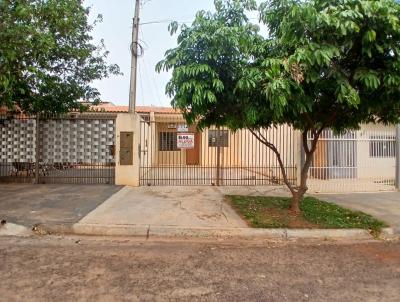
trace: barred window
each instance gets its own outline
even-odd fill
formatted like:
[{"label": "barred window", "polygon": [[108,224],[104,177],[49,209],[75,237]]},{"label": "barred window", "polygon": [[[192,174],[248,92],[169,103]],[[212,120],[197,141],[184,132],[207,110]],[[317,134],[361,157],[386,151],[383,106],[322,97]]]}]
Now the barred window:
[{"label": "barred window", "polygon": [[159,151],[179,151],[179,149],[177,147],[177,133],[175,132],[160,132],[159,135]]},{"label": "barred window", "polygon": [[209,130],[208,139],[209,148],[210,147],[228,147],[229,145],[229,131],[227,130]]},{"label": "barred window", "polygon": [[377,158],[391,158],[396,156],[395,136],[381,135],[373,135],[375,136],[370,136],[370,152],[369,150],[370,157]]}]

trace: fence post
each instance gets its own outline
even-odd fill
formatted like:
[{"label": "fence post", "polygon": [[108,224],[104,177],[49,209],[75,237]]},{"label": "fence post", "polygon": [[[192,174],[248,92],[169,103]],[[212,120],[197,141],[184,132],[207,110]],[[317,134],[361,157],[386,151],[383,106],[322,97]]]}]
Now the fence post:
[{"label": "fence post", "polygon": [[36,147],[35,156],[35,184],[39,184],[39,154],[40,150],[39,137],[39,130],[40,118],[39,113],[37,113],[36,118],[36,139],[35,143]]},{"label": "fence post", "polygon": [[303,146],[302,134],[300,131],[296,131],[297,133],[297,146],[298,146],[296,151],[297,165],[296,163],[297,168],[296,175],[297,180],[296,182],[298,186],[300,185],[301,177],[301,172],[304,165],[305,158],[305,154]]},{"label": "fence post", "polygon": [[399,123],[396,127],[396,183],[395,183],[397,191],[398,190],[400,190],[400,125]]},{"label": "fence post", "polygon": [[218,127],[217,134],[217,163],[216,186],[220,186],[220,176],[221,178],[220,171],[220,152],[221,150],[220,145],[221,141],[220,132],[220,127]]}]

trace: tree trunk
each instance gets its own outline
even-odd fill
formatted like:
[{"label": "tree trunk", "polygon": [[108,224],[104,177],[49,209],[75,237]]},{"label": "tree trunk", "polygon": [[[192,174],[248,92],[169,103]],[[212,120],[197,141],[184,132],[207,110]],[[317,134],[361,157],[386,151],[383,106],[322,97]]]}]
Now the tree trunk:
[{"label": "tree trunk", "polygon": [[302,211],[300,209],[300,205],[302,198],[297,191],[296,193],[292,194],[292,199],[291,204],[290,211],[297,215],[298,214]]},{"label": "tree trunk", "polygon": [[292,197],[290,211],[294,213],[295,214],[300,214],[301,211],[300,206],[301,208],[301,203],[303,200],[304,196],[308,189],[306,185],[306,180],[304,183],[304,187],[302,184],[296,191],[292,192]]},{"label": "tree trunk", "polygon": [[308,148],[307,133],[306,130],[303,134],[303,146],[305,153],[305,160],[303,168],[301,166],[300,184],[295,190],[291,190],[292,194],[292,200],[291,204],[290,211],[298,215],[301,211],[300,207],[304,196],[308,189],[307,184],[308,177],[308,173],[312,163],[313,158],[316,148],[319,136],[319,133],[315,135],[314,139],[313,139],[311,148]]},{"label": "tree trunk", "polygon": [[286,173],[284,163],[280,154],[280,153],[274,144],[269,142],[266,136],[261,133],[260,130],[256,130],[248,128],[253,135],[261,142],[265,145],[275,153],[281,170],[284,182],[289,189],[292,194],[292,200],[291,204],[290,211],[297,215],[301,212],[300,207],[304,196],[308,189],[307,185],[307,181],[309,169],[312,163],[313,155],[315,152],[320,134],[321,134],[324,128],[325,127],[321,127],[318,131],[313,129],[313,138],[311,142],[311,146],[308,145],[308,133],[309,129],[303,130],[302,135],[302,139],[303,147],[306,156],[304,166],[299,168],[301,169],[300,185],[297,187],[291,184]]}]

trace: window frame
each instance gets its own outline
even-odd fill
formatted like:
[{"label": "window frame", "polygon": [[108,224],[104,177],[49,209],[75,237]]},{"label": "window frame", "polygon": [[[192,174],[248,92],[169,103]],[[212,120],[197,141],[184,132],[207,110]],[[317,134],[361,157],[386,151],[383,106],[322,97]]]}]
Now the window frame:
[{"label": "window frame", "polygon": [[378,159],[380,158],[384,159],[385,158],[387,159],[396,157],[396,137],[393,135],[371,135],[369,138],[369,157]]},{"label": "window frame", "polygon": [[[208,130],[208,147],[213,147],[211,148],[220,147],[225,148],[229,147],[229,130],[216,130],[212,129],[214,130]],[[213,138],[215,138],[215,141],[212,141]],[[218,133],[220,134],[218,139]]]},{"label": "window frame", "polygon": [[158,151],[161,152],[176,152],[182,150],[177,147],[177,132],[167,131],[160,131],[159,134],[158,147]]}]

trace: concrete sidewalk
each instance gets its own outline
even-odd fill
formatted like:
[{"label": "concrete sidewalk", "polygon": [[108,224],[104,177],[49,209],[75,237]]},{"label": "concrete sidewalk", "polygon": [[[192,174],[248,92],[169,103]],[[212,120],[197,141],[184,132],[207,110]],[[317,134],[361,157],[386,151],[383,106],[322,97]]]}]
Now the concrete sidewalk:
[{"label": "concrete sidewalk", "polygon": [[141,187],[137,188],[125,187],[122,190],[115,194],[81,220],[79,224],[97,225],[95,224],[108,225],[141,225],[171,227],[194,228],[247,228],[246,224],[224,201],[224,193],[215,187]]},{"label": "concrete sidewalk", "polygon": [[314,194],[313,196],[326,201],[335,203],[339,205],[350,209],[364,212],[384,221],[392,227],[400,229],[400,192],[382,192],[378,193],[361,193],[339,194]]},{"label": "concrete sidewalk", "polygon": [[[141,236],[152,237],[156,236],[179,237],[211,237],[218,238],[222,237],[267,238],[342,238],[365,239],[372,237],[367,230],[352,229],[332,230],[283,229],[257,229],[249,227],[223,199],[227,195],[280,196],[291,196],[284,187],[203,187],[125,187],[109,198],[77,223],[57,225],[47,224],[39,226],[36,231],[45,234],[63,234],[129,236]],[[398,204],[398,193],[394,194],[381,193],[374,194],[318,195],[317,197],[324,200],[338,203],[345,207],[363,211],[383,220],[395,227],[400,216]],[[398,229],[387,229],[382,233],[389,236],[397,234]]]},{"label": "concrete sidewalk", "polygon": [[5,220],[10,223],[18,224],[30,228],[35,224],[40,223],[76,223],[97,207],[103,202],[120,190],[123,187],[108,185],[75,185],[53,184],[40,185],[24,184],[0,184],[0,219]]},{"label": "concrete sidewalk", "polygon": [[[21,185],[2,186],[2,193],[0,199],[0,218],[30,228],[33,224],[40,223],[43,228],[37,228],[38,233],[60,233],[93,235],[162,236],[221,237],[304,238],[328,238],[341,237],[364,238],[370,235],[364,230],[289,230],[284,229],[270,230],[248,228],[246,223],[224,200],[225,195],[282,196],[291,196],[285,187],[214,187],[210,186],[192,187],[138,187],[94,186],[50,185],[43,186]],[[323,200],[336,203],[344,207],[365,212],[388,223],[392,228],[387,234],[400,234],[400,192],[390,192],[392,193],[326,194],[313,195]],[[17,225],[7,224],[1,228],[0,234],[19,233],[26,231]]]}]

